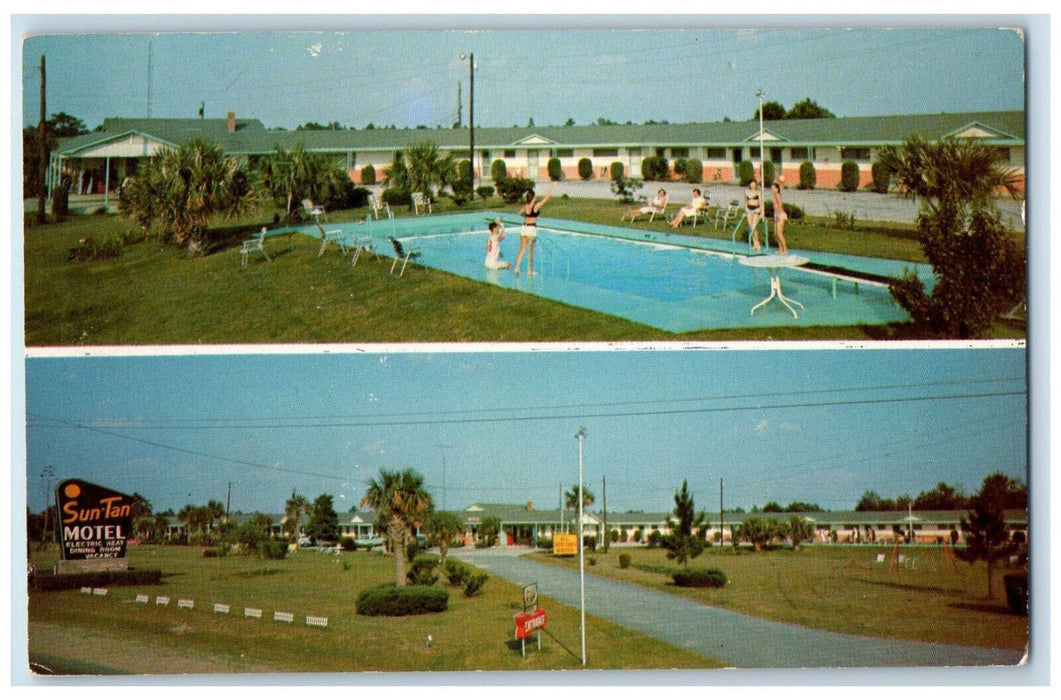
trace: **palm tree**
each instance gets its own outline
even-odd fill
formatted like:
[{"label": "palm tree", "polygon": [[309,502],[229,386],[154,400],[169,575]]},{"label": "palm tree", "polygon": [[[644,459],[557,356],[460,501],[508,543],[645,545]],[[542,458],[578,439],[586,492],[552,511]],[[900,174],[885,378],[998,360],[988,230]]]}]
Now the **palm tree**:
[{"label": "palm tree", "polygon": [[386,530],[395,558],[395,582],[398,587],[406,585],[405,562],[406,543],[417,527],[433,509],[433,499],[424,487],[424,477],[410,468],[398,472],[381,469],[378,479],[370,480],[367,491],[361,501],[361,506],[373,509],[386,524]]},{"label": "palm tree", "polygon": [[309,199],[319,204],[326,204],[336,199],[349,179],[345,172],[325,154],[306,151],[303,144],[299,144],[288,151],[277,144],[274,153],[262,160],[258,167],[259,183],[263,190],[277,202],[283,202],[288,221],[293,220],[301,199]]},{"label": "palm tree", "polygon": [[893,296],[928,333],[942,337],[965,338],[986,336],[994,319],[1021,301],[1025,295],[1025,257],[1018,240],[1005,229],[993,198],[1001,192],[1019,193],[1016,171],[1003,166],[999,151],[976,140],[952,139],[931,143],[914,136],[901,145],[888,147],[880,152],[880,162],[895,175],[900,190],[922,199],[918,222],[922,245],[937,280],[930,294],[912,271],[890,285]]},{"label": "palm tree", "polygon": [[457,169],[456,160],[453,154],[440,155],[439,146],[428,140],[409,145],[402,153],[397,155],[383,183],[386,187],[421,193],[429,198],[433,198],[437,190],[450,186],[457,180]]},{"label": "palm tree", "polygon": [[245,213],[258,203],[247,172],[236,159],[226,156],[221,148],[196,139],[173,149],[169,149],[154,157],[132,178],[123,185],[119,205],[119,214],[134,219],[146,232],[154,228],[165,241],[171,239],[179,245],[187,245],[190,253],[199,255],[205,251],[206,235],[211,219],[217,215],[233,218]]},{"label": "palm tree", "polygon": [[301,533],[301,521],[302,515],[309,513],[310,503],[306,498],[298,494],[293,491],[291,498],[286,501],[285,509],[284,531],[297,542]]},{"label": "palm tree", "polygon": [[464,531],[464,523],[455,513],[443,511],[436,511],[429,516],[425,522],[424,527],[429,545],[439,547],[441,565],[445,565],[446,557],[450,543]]}]

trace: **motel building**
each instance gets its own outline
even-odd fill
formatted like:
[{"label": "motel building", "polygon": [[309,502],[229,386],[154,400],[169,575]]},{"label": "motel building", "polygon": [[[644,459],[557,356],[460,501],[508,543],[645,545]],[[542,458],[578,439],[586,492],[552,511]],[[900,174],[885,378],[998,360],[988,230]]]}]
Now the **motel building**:
[{"label": "motel building", "polygon": [[[804,519],[815,527],[811,543],[826,545],[924,545],[965,544],[959,521],[968,514],[966,510],[949,511],[836,511],[797,513],[724,513],[720,522],[718,513],[705,512],[707,527],[705,536],[708,541],[724,543],[732,543],[734,527],[753,517],[785,524],[794,516]],[[475,503],[457,513],[466,526],[460,540],[464,546],[475,546],[484,540],[480,528],[485,518],[494,517],[501,526],[496,546],[531,548],[549,544],[557,533],[578,533],[577,511],[569,509],[538,509],[530,501],[522,504]],[[669,534],[670,513],[634,511],[620,512],[584,511],[581,532],[585,538],[593,538],[599,547],[605,532],[612,533],[611,542],[616,545],[645,545],[655,531],[661,536]],[[349,538],[357,542],[377,542],[386,534],[375,529],[376,514],[370,510],[339,514],[339,539]],[[1026,510],[1007,510],[1004,517],[1011,537],[1028,542],[1028,518]],[[271,537],[283,538],[285,517],[282,513],[269,515]],[[169,539],[182,539],[187,525],[171,517],[167,535]],[[238,524],[254,516],[240,513],[231,515],[231,521]],[[303,517],[303,530],[308,521]]]},{"label": "motel building", "polygon": [[[649,157],[665,157],[673,171],[676,160],[701,162],[700,183],[738,183],[740,162],[751,161],[758,167],[760,152],[792,184],[798,183],[801,163],[813,163],[818,189],[833,189],[838,186],[844,161],[858,164],[861,187],[872,182],[871,167],[882,147],[900,144],[915,133],[931,141],[946,139],[976,139],[997,149],[1005,166],[1015,170],[1022,188],[1025,174],[1025,115],[1023,110],[767,121],[760,130],[759,121],[636,125],[475,128],[474,167],[476,184],[491,184],[492,164],[502,161],[508,177],[525,177],[535,181],[549,181],[548,162],[555,157],[559,162],[564,180],[579,180],[579,162],[587,158],[591,165],[591,180],[610,180],[612,163],[620,163],[626,177],[642,178],[642,161]],[[470,157],[469,129],[425,129],[271,130],[256,119],[239,118],[231,111],[225,119],[109,118],[93,133],[61,139],[50,157],[47,178],[49,195],[64,174],[71,179],[71,195],[91,198],[111,206],[122,181],[135,174],[140,163],[156,154],[198,138],[220,146],[225,153],[250,164],[276,150],[304,146],[308,151],[327,154],[357,183],[362,184],[365,167],[372,166],[380,183],[397,154],[410,145],[429,141],[463,161]]]}]

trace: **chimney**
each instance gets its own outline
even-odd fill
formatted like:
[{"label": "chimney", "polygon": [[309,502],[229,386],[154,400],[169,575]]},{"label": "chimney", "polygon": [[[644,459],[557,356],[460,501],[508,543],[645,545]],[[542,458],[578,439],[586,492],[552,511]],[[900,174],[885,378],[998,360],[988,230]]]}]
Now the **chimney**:
[{"label": "chimney", "polygon": [[236,130],[235,111],[229,111],[227,115],[227,129],[230,133],[234,133]]},{"label": "chimney", "polygon": [[528,512],[533,511],[533,502],[529,499],[526,503],[526,509]]}]

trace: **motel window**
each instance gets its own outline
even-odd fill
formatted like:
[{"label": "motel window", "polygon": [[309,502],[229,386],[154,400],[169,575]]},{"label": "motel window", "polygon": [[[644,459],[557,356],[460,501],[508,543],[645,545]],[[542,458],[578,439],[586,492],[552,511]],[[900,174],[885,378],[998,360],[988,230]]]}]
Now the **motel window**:
[{"label": "motel window", "polygon": [[592,153],[593,157],[618,157],[618,148],[593,148]]},{"label": "motel window", "polygon": [[634,157],[640,157],[642,154],[642,148],[628,148],[627,151],[628,155]]},{"label": "motel window", "polygon": [[871,149],[868,147],[841,147],[840,152],[841,158],[846,160],[867,161],[871,159]]},{"label": "motel window", "polygon": [[749,149],[750,153],[750,159],[755,160],[759,160],[760,156],[760,149],[757,147],[753,147]]},{"label": "motel window", "polygon": [[706,158],[713,160],[724,160],[726,156],[726,148],[718,148],[708,147],[706,150]]},{"label": "motel window", "polygon": [[815,148],[801,147],[794,147],[790,149],[790,157],[794,160],[815,160],[816,156]]},{"label": "motel window", "polygon": [[1004,163],[1010,163],[1011,153],[1009,147],[996,147],[995,150],[998,155],[1000,159]]},{"label": "motel window", "polygon": [[555,149],[553,152],[553,156],[559,158],[569,158],[573,157],[574,153],[573,149],[567,148],[565,149]]},{"label": "motel window", "polygon": [[689,148],[685,147],[681,147],[677,148],[671,148],[671,157],[676,159],[679,158],[689,158]]},{"label": "motel window", "polygon": [[507,159],[512,159],[516,157],[516,151],[513,149],[507,149],[503,151],[503,157]]}]

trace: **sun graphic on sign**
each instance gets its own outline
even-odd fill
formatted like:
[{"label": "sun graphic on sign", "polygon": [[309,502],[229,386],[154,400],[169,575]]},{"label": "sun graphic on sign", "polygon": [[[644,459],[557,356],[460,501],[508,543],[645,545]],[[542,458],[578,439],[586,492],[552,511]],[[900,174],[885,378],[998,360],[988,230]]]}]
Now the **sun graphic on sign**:
[{"label": "sun graphic on sign", "polygon": [[80,486],[76,484],[68,484],[64,489],[64,495],[69,498],[75,498],[79,496],[81,492]]}]

